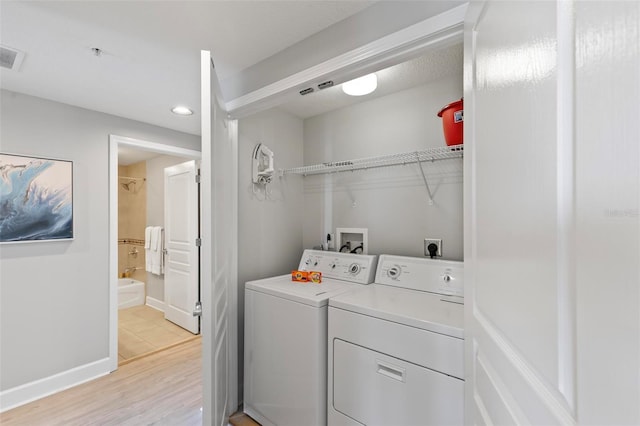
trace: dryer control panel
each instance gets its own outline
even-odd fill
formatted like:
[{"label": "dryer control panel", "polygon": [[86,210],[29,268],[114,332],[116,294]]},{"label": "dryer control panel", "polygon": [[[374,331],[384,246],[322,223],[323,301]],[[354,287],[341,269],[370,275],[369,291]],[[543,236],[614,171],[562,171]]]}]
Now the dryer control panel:
[{"label": "dryer control panel", "polygon": [[375,283],[441,294],[443,295],[463,297],[464,269],[464,262],[386,255],[381,255],[378,262]]},{"label": "dryer control panel", "polygon": [[374,281],[377,262],[377,256],[373,255],[366,255],[317,250],[305,250],[302,256],[298,269],[304,271],[317,271],[322,272],[324,278],[330,278],[362,284],[369,284]]}]

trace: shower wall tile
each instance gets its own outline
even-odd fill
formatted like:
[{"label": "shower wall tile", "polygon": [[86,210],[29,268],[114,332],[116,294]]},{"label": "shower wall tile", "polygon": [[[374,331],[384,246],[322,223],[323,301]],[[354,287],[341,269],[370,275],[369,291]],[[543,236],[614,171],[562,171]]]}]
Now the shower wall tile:
[{"label": "shower wall tile", "polygon": [[[145,235],[147,198],[146,181],[141,179],[131,184],[128,179],[120,179],[118,191],[118,225],[118,238],[126,240],[144,240]],[[144,247],[130,244],[119,244],[119,262],[118,271],[120,275],[127,268],[139,268],[130,276],[145,282],[146,275],[144,268],[145,264]],[[126,166],[118,166],[119,176],[146,178],[146,162],[140,162]],[[130,254],[135,248],[139,253],[135,256]],[[129,184],[127,188],[121,184]]]}]

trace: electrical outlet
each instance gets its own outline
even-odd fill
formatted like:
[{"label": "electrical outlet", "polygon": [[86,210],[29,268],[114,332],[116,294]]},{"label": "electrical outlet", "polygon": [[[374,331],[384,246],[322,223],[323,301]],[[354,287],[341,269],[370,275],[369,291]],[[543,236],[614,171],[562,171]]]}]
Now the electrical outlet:
[{"label": "electrical outlet", "polygon": [[438,257],[442,257],[442,239],[428,239],[428,238],[424,240],[424,250],[425,256],[429,256],[430,258],[430,253],[428,248],[430,244],[434,244],[437,246],[437,250],[435,256]]}]

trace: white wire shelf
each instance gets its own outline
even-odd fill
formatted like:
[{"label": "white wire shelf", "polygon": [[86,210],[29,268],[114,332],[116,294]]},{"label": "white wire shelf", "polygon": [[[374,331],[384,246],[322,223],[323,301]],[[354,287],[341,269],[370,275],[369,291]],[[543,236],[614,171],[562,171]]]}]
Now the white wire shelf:
[{"label": "white wire shelf", "polygon": [[417,151],[394,154],[350,160],[330,162],[319,164],[279,170],[281,177],[288,174],[311,175],[342,172],[399,165],[403,165],[415,163],[430,162],[463,157],[463,145],[461,145],[433,148]]}]

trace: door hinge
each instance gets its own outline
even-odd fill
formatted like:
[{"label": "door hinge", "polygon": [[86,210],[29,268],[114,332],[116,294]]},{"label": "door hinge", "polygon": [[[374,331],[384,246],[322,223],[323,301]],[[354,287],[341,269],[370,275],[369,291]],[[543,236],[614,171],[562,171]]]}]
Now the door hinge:
[{"label": "door hinge", "polygon": [[202,314],[202,305],[201,301],[197,301],[195,305],[195,308],[193,312],[193,316],[196,317],[200,317]]},{"label": "door hinge", "polygon": [[196,176],[195,174],[195,179],[196,183],[199,183],[197,184],[201,183],[201,176],[202,175],[198,174]]},{"label": "door hinge", "polygon": [[202,242],[201,238],[196,238],[195,243],[195,244],[197,247],[201,247]]}]

